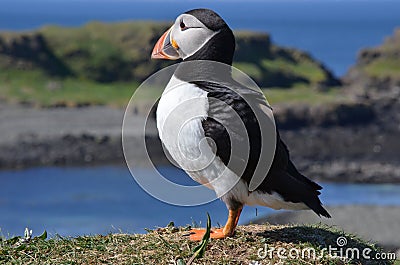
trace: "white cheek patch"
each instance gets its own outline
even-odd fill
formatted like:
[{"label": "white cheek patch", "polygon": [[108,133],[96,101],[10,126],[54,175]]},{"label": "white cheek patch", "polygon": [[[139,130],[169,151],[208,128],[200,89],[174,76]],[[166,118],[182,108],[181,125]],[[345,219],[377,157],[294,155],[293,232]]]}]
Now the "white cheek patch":
[{"label": "white cheek patch", "polygon": [[217,34],[219,33],[219,31],[215,32],[205,28],[192,28],[181,33],[188,33],[186,34],[180,34],[180,40],[177,40],[178,43],[181,43],[180,48],[178,52],[180,52],[183,59],[184,59],[191,56],[201,49],[201,48]]},{"label": "white cheek patch", "polygon": [[[171,33],[171,37],[175,40],[179,47],[177,51],[182,59],[184,59],[191,56],[201,49],[205,44],[217,34],[220,32],[218,31],[213,31],[208,28],[200,21],[195,17],[191,15],[187,14],[183,14],[176,19],[173,29]],[[183,30],[182,31],[179,24],[183,21],[188,28]]]}]

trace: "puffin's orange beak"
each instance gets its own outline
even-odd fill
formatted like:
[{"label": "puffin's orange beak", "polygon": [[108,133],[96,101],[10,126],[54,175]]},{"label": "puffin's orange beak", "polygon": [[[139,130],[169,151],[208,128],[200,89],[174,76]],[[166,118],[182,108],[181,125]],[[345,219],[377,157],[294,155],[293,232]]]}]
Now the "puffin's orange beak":
[{"label": "puffin's orange beak", "polygon": [[178,47],[175,41],[171,39],[170,32],[171,34],[172,27],[166,31],[160,38],[157,42],[153,49],[151,56],[152,59],[162,59],[175,60],[180,58],[180,57],[177,51]]}]

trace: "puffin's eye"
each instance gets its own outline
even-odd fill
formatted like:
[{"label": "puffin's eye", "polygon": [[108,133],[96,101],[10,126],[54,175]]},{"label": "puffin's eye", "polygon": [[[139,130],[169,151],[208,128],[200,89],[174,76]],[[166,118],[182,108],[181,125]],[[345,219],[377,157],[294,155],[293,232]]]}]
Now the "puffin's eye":
[{"label": "puffin's eye", "polygon": [[183,23],[183,19],[180,23],[180,26],[181,30],[187,29],[186,28],[186,26],[184,22]]}]

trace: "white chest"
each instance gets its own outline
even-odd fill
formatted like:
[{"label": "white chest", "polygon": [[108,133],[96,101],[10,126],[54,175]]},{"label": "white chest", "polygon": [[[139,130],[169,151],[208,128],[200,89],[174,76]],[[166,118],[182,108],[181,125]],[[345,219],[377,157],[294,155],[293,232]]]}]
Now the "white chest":
[{"label": "white chest", "polygon": [[171,155],[175,160],[184,170],[191,171],[196,171],[203,167],[204,163],[210,162],[211,149],[206,142],[202,125],[202,121],[207,117],[208,105],[207,93],[193,84],[183,82],[177,79],[172,78],[162,95],[159,102],[157,110],[157,126],[160,138]]},{"label": "white chest", "polygon": [[[179,165],[184,170],[196,181],[214,190],[219,198],[231,190],[237,193],[237,189],[233,189],[239,181],[239,177],[229,170],[215,154],[208,143],[202,126],[202,122],[208,115],[208,103],[207,92],[190,83],[185,83],[174,78],[172,78],[162,95],[159,102],[156,115],[157,117],[157,128],[161,139],[164,145],[172,157]],[[238,196],[247,196],[247,189],[243,189]]]}]

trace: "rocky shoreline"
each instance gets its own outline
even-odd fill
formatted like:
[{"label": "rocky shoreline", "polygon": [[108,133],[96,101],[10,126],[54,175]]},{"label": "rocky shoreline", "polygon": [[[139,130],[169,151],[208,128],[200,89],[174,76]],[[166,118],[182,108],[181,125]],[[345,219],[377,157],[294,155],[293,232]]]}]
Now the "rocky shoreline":
[{"label": "rocky shoreline", "polygon": [[[332,113],[307,109],[302,112],[296,111],[296,107],[304,110],[305,106],[278,106],[276,117],[278,125],[281,129],[281,136],[290,148],[292,158],[302,172],[313,179],[334,182],[400,183],[400,167],[398,162],[400,146],[400,105],[398,100],[388,106],[377,102],[367,111],[373,113],[361,123],[356,111],[348,111],[352,114],[339,116],[334,108]],[[66,166],[95,165],[115,163],[125,164],[122,149],[121,135],[124,110],[102,106],[74,108],[55,108],[45,109],[3,104],[0,108],[0,130],[2,134],[0,141],[0,169],[24,168],[35,166]],[[168,163],[163,153],[154,124],[151,125],[146,138],[154,162],[160,164]],[[126,133],[131,141],[140,141],[141,125],[144,118],[137,114],[137,119]],[[294,123],[292,113],[301,113],[308,119],[310,123]],[[146,157],[142,157],[138,154],[135,159],[139,166]],[[348,122],[344,123],[336,117],[344,117]],[[320,124],[311,124],[318,119]],[[349,117],[353,117],[353,123]]]}]

